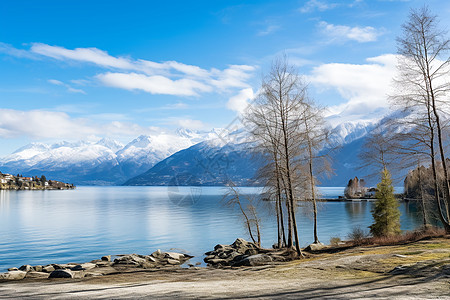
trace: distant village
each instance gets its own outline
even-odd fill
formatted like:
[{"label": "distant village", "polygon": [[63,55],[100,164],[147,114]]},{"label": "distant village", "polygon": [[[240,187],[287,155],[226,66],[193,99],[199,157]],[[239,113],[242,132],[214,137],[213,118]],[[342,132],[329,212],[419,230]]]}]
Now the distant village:
[{"label": "distant village", "polygon": [[53,190],[74,189],[75,187],[73,184],[69,184],[58,181],[52,180],[47,180],[43,174],[41,177],[36,176],[34,177],[25,177],[19,174],[15,175],[8,174],[4,174],[0,171],[0,190]]}]

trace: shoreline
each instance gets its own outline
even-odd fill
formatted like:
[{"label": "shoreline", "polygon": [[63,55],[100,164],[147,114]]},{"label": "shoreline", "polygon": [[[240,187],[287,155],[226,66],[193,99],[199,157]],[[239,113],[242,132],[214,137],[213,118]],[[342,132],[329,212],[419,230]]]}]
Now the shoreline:
[{"label": "shoreline", "polygon": [[124,299],[147,297],[162,299],[179,298],[250,298],[275,299],[322,298],[329,299],[374,298],[404,299],[409,298],[429,299],[433,298],[448,299],[450,292],[449,280],[450,276],[450,236],[440,238],[426,239],[401,245],[383,246],[364,246],[342,249],[337,251],[311,252],[306,259],[248,267],[230,267],[222,268],[200,267],[182,268],[178,266],[156,269],[129,268],[110,273],[106,275],[87,277],[76,279],[28,279],[17,281],[3,282],[0,286],[0,298],[63,299],[69,298],[92,299],[109,297]]}]

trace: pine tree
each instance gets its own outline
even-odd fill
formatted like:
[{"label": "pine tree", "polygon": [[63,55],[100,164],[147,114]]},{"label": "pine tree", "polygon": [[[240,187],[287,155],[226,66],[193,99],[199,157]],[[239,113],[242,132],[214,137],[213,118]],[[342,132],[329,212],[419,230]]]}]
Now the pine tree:
[{"label": "pine tree", "polygon": [[400,216],[399,205],[394,196],[394,189],[392,185],[391,175],[386,168],[382,172],[382,181],[377,185],[376,200],[374,209],[372,211],[374,222],[371,226],[369,226],[371,234],[374,236],[389,236],[396,235],[401,233],[400,226]]}]

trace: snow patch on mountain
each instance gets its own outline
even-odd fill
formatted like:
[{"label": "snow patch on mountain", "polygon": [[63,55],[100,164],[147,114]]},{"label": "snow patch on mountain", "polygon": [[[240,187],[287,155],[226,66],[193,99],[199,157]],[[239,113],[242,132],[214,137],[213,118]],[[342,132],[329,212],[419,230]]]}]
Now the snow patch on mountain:
[{"label": "snow patch on mountain", "polygon": [[331,145],[344,145],[350,143],[367,135],[375,127],[378,122],[373,120],[369,120],[365,121],[360,119],[359,121],[349,121],[342,123],[338,125],[332,130],[331,139]]}]

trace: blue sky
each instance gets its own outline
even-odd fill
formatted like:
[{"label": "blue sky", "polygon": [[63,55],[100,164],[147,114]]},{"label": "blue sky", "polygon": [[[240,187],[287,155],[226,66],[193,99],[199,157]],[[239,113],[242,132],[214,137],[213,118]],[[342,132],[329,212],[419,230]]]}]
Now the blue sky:
[{"label": "blue sky", "polygon": [[334,125],[346,121],[373,120],[385,113],[389,105],[387,99],[391,78],[395,72],[396,37],[400,34],[400,25],[407,20],[409,9],[421,7],[425,3],[440,17],[442,27],[450,29],[450,21],[444,18],[450,13],[450,4],[446,1],[412,1],[378,0],[334,1],[330,0],[286,1],[56,1],[0,1],[0,157],[29,142],[50,142],[66,140],[94,140],[107,136],[126,143],[139,135],[173,130],[180,127],[202,130],[227,126],[257,91],[262,76],[276,56],[285,52],[309,83],[309,91],[316,101],[329,107],[328,118]]}]

